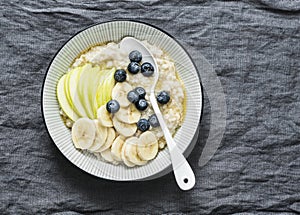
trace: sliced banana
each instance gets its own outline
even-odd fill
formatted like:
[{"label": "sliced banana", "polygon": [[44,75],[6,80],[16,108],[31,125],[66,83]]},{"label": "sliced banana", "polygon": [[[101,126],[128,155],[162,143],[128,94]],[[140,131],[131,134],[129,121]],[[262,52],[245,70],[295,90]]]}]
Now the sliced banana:
[{"label": "sliced banana", "polygon": [[93,144],[88,150],[92,152],[99,150],[105,143],[107,138],[108,128],[101,125],[100,124],[98,120],[93,120],[95,124],[96,130],[96,135]]},{"label": "sliced banana", "polygon": [[131,137],[126,140],[124,144],[125,145],[124,152],[125,158],[134,164],[141,166],[142,165],[144,165],[148,162],[144,160],[141,160],[137,153],[137,147],[139,144],[139,138],[135,137]]},{"label": "sliced banana", "polygon": [[114,129],[112,128],[107,128],[108,130],[107,134],[107,138],[104,145],[98,150],[95,152],[100,152],[104,151],[109,148],[110,148],[116,136],[116,133]]},{"label": "sliced banana", "polygon": [[101,155],[104,160],[113,164],[117,165],[118,163],[113,157],[111,153],[110,149],[106,149],[105,151],[100,152]]},{"label": "sliced banana", "polygon": [[95,136],[96,132],[96,128],[94,123],[93,120],[92,120],[88,118],[81,118],[76,121],[75,122],[72,128],[72,139],[76,148],[83,149],[87,149],[91,147],[94,141]]},{"label": "sliced banana", "polygon": [[147,131],[143,133],[142,133],[139,138],[139,143],[137,147],[137,152],[139,157],[143,160],[152,160],[157,155],[158,151],[158,142],[156,137],[152,132],[148,131]]},{"label": "sliced banana", "polygon": [[121,107],[128,107],[130,105],[130,101],[127,98],[127,96],[128,92],[132,90],[132,86],[126,82],[118,82],[114,87],[112,91],[112,99],[114,99],[118,101]]},{"label": "sliced banana", "polygon": [[115,114],[115,118],[116,116],[118,120],[122,122],[130,124],[137,123],[139,120],[141,116],[141,112],[134,106],[136,105],[131,104],[129,107],[125,108],[120,108],[118,112],[116,113]]},{"label": "sliced banana", "polygon": [[135,133],[137,129],[137,125],[135,123],[133,124],[128,124],[120,121],[115,117],[113,117],[113,124],[117,132],[125,137],[129,137],[133,135],[135,134],[133,133]]},{"label": "sliced banana", "polygon": [[125,145],[126,147],[125,141],[122,147],[121,156],[122,160],[126,166],[130,167],[134,167],[135,165],[135,164],[128,160],[125,155],[125,147],[126,149]]},{"label": "sliced banana", "polygon": [[[81,147],[78,143],[77,137],[76,137],[74,132],[70,132],[72,133],[71,134],[74,146],[75,146],[75,148],[81,149]],[[73,131],[73,129],[71,130]]]},{"label": "sliced banana", "polygon": [[102,105],[97,111],[97,117],[98,119],[100,124],[105,127],[113,127],[113,125],[110,113],[106,110],[106,105]]},{"label": "sliced banana", "polygon": [[120,135],[114,140],[114,142],[112,144],[111,149],[111,153],[114,159],[118,161],[122,161],[121,152],[122,154],[122,148],[125,141],[125,137],[124,137]]}]

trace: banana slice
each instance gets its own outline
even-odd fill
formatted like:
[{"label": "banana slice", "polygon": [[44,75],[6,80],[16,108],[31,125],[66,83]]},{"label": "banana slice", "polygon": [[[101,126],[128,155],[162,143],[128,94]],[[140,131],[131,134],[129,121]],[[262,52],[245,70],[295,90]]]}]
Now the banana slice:
[{"label": "banana slice", "polygon": [[130,167],[134,167],[135,165],[135,164],[128,160],[125,155],[125,147],[126,149],[125,145],[126,147],[125,141],[122,147],[121,156],[122,160],[126,166]]},{"label": "banana slice", "polygon": [[152,132],[148,131],[147,131],[143,133],[142,133],[139,138],[139,143],[137,146],[137,152],[139,157],[143,160],[152,160],[157,155],[158,151],[158,142],[156,137]]},{"label": "banana slice", "polygon": [[127,98],[127,96],[128,92],[132,90],[132,86],[126,82],[118,82],[114,87],[112,91],[112,99],[114,99],[118,101],[121,107],[128,107],[130,105],[130,101]]},{"label": "banana slice", "polygon": [[107,138],[104,145],[100,147],[100,149],[95,152],[101,152],[106,150],[111,147],[112,144],[116,136],[116,133],[114,129],[112,128],[107,128],[108,130],[107,134]]},{"label": "banana slice", "polygon": [[120,121],[115,117],[113,117],[113,124],[117,132],[125,137],[129,137],[133,135],[136,131],[137,129],[137,125],[135,124],[128,124]]},{"label": "banana slice", "polygon": [[105,127],[113,127],[113,123],[112,122],[110,113],[106,110],[106,105],[102,105],[97,111],[97,117],[98,119],[100,124]]},{"label": "banana slice", "polygon": [[104,160],[115,165],[116,165],[119,163],[115,160],[114,159],[111,153],[110,149],[106,149],[105,151],[100,152],[101,155]]},{"label": "banana slice", "polygon": [[125,158],[134,164],[141,166],[142,165],[144,165],[148,162],[144,160],[141,160],[137,153],[137,147],[139,144],[139,138],[135,137],[131,137],[126,140],[124,144],[125,144],[124,152]]},{"label": "banana slice", "polygon": [[78,143],[77,137],[76,137],[74,132],[71,132],[71,134],[74,146],[75,146],[75,148],[81,149],[81,147]]},{"label": "banana slice", "polygon": [[75,122],[72,128],[72,139],[76,148],[83,149],[87,149],[91,147],[94,141],[95,136],[96,132],[96,128],[94,123],[93,120],[92,120],[88,118],[81,118],[76,121]]},{"label": "banana slice", "polygon": [[124,137],[120,135],[114,140],[114,141],[111,147],[111,153],[113,157],[116,161],[122,161],[121,153],[122,151],[122,147],[125,141],[125,137]]},{"label": "banana slice", "polygon": [[130,124],[138,122],[141,116],[141,112],[134,106],[136,105],[131,104],[129,107],[125,108],[120,108],[118,112],[114,114],[116,115],[115,116],[119,121]]},{"label": "banana slice", "polygon": [[88,150],[92,152],[99,150],[105,143],[107,138],[108,128],[105,127],[101,125],[100,124],[98,120],[93,120],[95,124],[96,130],[96,135],[93,144]]}]

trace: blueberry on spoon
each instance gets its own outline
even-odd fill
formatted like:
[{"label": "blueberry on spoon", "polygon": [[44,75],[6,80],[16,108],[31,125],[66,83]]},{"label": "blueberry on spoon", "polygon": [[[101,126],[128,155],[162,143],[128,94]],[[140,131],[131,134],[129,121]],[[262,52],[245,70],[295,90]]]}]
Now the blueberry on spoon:
[{"label": "blueberry on spoon", "polygon": [[142,55],[139,51],[135,50],[133,51],[131,51],[129,55],[129,58],[131,62],[135,62],[139,63],[142,59]]},{"label": "blueberry on spoon", "polygon": [[140,64],[136,62],[133,62],[129,63],[129,64],[127,68],[129,72],[133,74],[137,74],[141,69],[140,65],[138,65]]},{"label": "blueberry on spoon", "polygon": [[145,77],[149,77],[153,75],[154,71],[154,69],[153,65],[147,62],[146,62],[142,64],[141,67],[141,72]]}]

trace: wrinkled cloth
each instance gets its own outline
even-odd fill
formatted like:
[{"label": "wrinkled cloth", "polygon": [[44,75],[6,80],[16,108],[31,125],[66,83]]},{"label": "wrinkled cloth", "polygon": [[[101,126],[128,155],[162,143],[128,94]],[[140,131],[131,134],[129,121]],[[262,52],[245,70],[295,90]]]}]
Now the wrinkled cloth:
[{"label": "wrinkled cloth", "polygon": [[[2,214],[168,214],[300,214],[300,20],[300,4],[298,0],[224,1],[160,1],[156,0],[118,1],[19,1],[0,1],[1,13],[1,45],[0,60],[1,64],[0,85],[0,163],[0,210]],[[224,89],[227,106],[227,121],[225,133],[221,145],[212,159],[203,167],[198,167],[198,161],[210,129],[210,111],[209,98],[205,95],[205,103],[198,142],[188,159],[196,175],[196,185],[190,192],[179,191],[172,173],[155,180],[143,182],[116,182],[100,179],[83,172],[66,159],[51,140],[44,124],[41,111],[41,91],[47,68],[58,49],[78,31],[94,24],[115,19],[131,19],[149,23],[167,31],[183,44],[194,48],[190,53],[196,62],[199,52],[213,65]]]}]

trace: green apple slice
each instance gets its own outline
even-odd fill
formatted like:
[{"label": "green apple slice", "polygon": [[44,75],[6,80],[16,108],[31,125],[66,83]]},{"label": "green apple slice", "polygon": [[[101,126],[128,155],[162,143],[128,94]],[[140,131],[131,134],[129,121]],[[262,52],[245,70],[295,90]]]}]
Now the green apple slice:
[{"label": "green apple slice", "polygon": [[86,81],[85,92],[84,96],[88,97],[89,107],[92,112],[94,120],[96,117],[96,111],[94,107],[94,102],[96,93],[98,86],[99,80],[101,77],[100,67],[99,66],[95,66],[86,74],[87,76]]},{"label": "green apple slice", "polygon": [[93,66],[90,64],[86,64],[83,66],[74,68],[66,74],[64,76],[59,82],[60,88],[58,93],[59,101],[63,109],[69,117],[73,120],[75,120],[81,117],[87,117],[94,120],[97,116],[97,111],[99,107],[108,102],[111,98],[111,93],[113,88],[115,84],[114,75],[115,68],[107,70],[101,70],[100,66]]},{"label": "green apple slice", "polygon": [[68,100],[69,104],[73,104],[71,102],[71,100],[69,92],[69,81],[71,72],[68,72],[66,75],[64,86],[64,88],[67,100]]},{"label": "green apple slice", "polygon": [[102,78],[101,73],[100,67],[97,66],[93,72],[91,79],[92,79],[92,84],[94,85],[90,85],[90,90],[89,88],[90,95],[89,93],[90,104],[93,111],[94,117],[95,118],[97,118],[97,113],[98,107],[94,105],[97,104],[96,101],[96,97],[97,91],[101,78]]},{"label": "green apple slice", "polygon": [[107,74],[107,79],[106,77],[105,81],[103,85],[104,91],[104,103],[107,103],[110,99],[111,101],[111,98],[112,90],[115,84],[114,74],[114,70],[110,71],[108,71]]},{"label": "green apple slice", "polygon": [[97,104],[97,109],[104,104],[106,104],[111,98],[111,91],[115,84],[114,75],[115,68],[113,68],[109,70],[102,70],[101,73],[101,79],[99,80],[99,84],[97,90],[96,96]]},{"label": "green apple slice", "polygon": [[98,84],[97,91],[95,95],[96,99],[96,107],[95,109],[100,107],[102,104],[103,91],[102,89],[103,83],[105,79],[104,72],[104,70],[101,71],[101,76],[98,82]]},{"label": "green apple slice", "polygon": [[82,71],[82,67],[78,67],[78,69],[76,69],[72,70],[70,75],[68,84],[69,86],[70,104],[71,106],[76,112],[80,117],[88,117],[88,116],[83,105],[82,105],[78,91],[79,85],[78,87],[78,83],[80,79]]},{"label": "green apple slice", "polygon": [[60,79],[57,85],[57,95],[58,101],[60,105],[60,106],[64,112],[71,120],[76,121],[79,117],[74,111],[72,107],[70,105],[67,99],[67,97],[65,91],[65,80],[67,75],[65,73]]},{"label": "green apple slice", "polygon": [[94,85],[95,87],[94,79],[95,81],[94,73],[95,75],[94,71],[98,69],[97,68],[93,68],[91,64],[87,64],[83,66],[82,70],[81,75],[78,81],[78,91],[79,97],[83,106],[85,109],[87,114],[90,119],[94,119],[94,114],[90,99],[92,97],[91,94],[91,92]]}]

